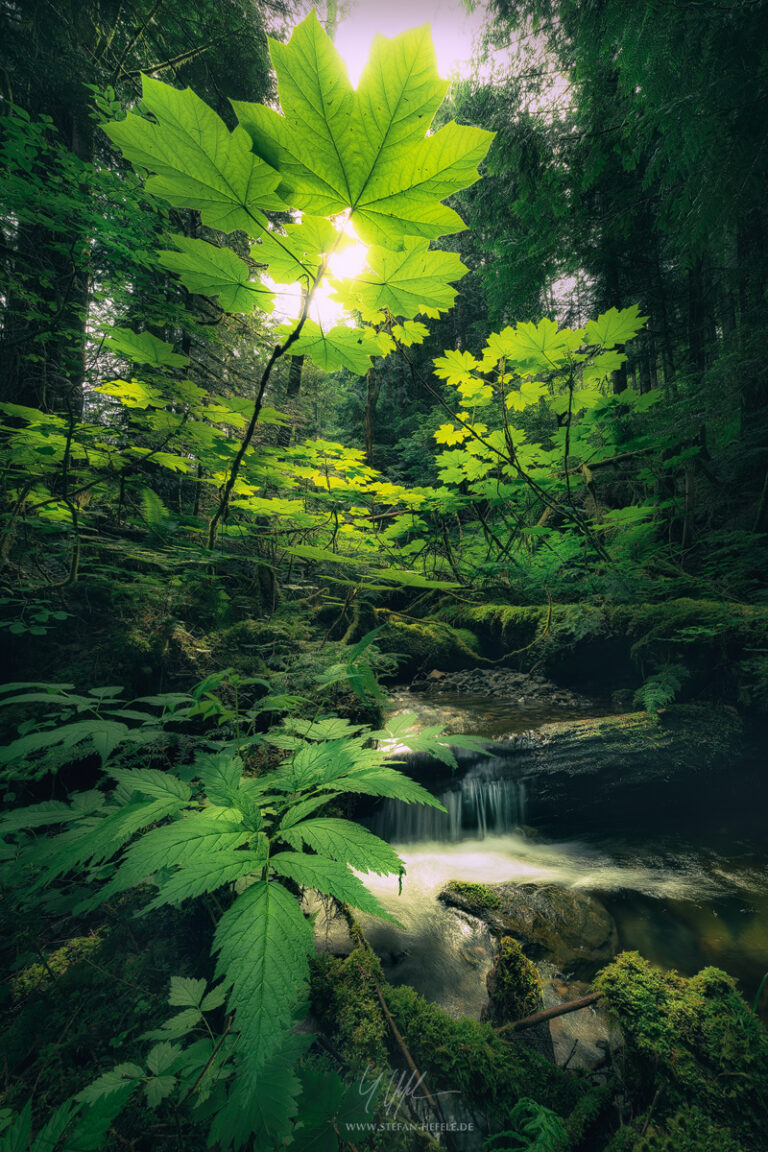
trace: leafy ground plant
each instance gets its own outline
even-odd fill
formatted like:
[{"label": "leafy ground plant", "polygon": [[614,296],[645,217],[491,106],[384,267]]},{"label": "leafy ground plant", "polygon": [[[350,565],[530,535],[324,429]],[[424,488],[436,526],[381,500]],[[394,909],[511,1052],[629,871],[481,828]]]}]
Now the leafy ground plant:
[{"label": "leafy ground plant", "polygon": [[[290,1133],[301,1084],[294,1067],[312,1039],[292,1031],[303,1016],[313,935],[299,897],[308,888],[341,904],[377,916],[390,918],[357,873],[403,874],[404,865],[390,846],[356,822],[326,812],[345,796],[359,795],[441,806],[421,785],[400,773],[387,758],[386,740],[413,746],[454,764],[451,746],[473,743],[470,738],[445,736],[438,730],[411,734],[399,718],[396,727],[375,731],[334,716],[313,720],[290,716],[262,739],[284,759],[260,776],[247,773],[241,756],[231,748],[198,753],[191,764],[174,772],[104,764],[110,787],[72,794],[67,802],[47,801],[11,812],[0,823],[6,856],[2,881],[33,904],[50,885],[57,885],[75,915],[83,915],[133,889],[142,893],[143,914],[196,899],[205,900],[216,922],[212,945],[219,986],[206,995],[203,980],[174,983],[171,1004],[185,1009],[152,1034],[158,1043],[147,1056],[146,1069],[130,1063],[117,1066],[77,1098],[86,1105],[142,1085],[150,1107],[173,1095],[175,1105],[210,1102],[211,1138],[224,1147],[244,1145],[257,1131],[265,1148]],[[190,1049],[174,1042],[202,1024],[225,1000],[228,1017],[221,1034],[195,1039]]]}]

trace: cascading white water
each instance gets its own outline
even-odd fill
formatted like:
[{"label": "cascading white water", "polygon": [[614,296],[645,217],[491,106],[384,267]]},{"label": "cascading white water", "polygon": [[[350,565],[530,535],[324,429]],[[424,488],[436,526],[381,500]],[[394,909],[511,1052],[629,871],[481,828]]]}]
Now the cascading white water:
[{"label": "cascading white water", "polygon": [[[495,756],[478,767],[471,768],[449,788],[432,789],[447,812],[420,805],[407,805],[397,800],[387,800],[376,814],[373,825],[378,835],[397,843],[448,841],[455,842],[465,838],[482,839],[489,835],[504,835],[525,824],[526,808],[526,788],[524,779],[509,774],[509,764]],[[501,774],[500,768],[506,769],[506,774]]]},{"label": "cascading white water", "polygon": [[488,835],[501,835],[512,831],[525,823],[525,785],[523,779],[494,777],[470,773],[454,788],[436,794],[447,812],[420,805],[407,805],[395,800],[387,800],[375,817],[374,826],[377,833],[397,843],[410,843],[428,841],[457,841],[470,836],[474,839],[483,839]]}]

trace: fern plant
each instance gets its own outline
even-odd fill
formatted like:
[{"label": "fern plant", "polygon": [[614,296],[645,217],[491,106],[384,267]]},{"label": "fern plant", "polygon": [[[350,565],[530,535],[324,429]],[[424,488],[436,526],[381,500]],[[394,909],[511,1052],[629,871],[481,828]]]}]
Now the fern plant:
[{"label": "fern plant", "polygon": [[[345,795],[358,794],[442,807],[420,784],[401,773],[387,757],[386,741],[419,748],[455,765],[451,746],[480,745],[470,738],[448,736],[435,729],[417,734],[398,725],[376,731],[334,716],[311,721],[293,716],[263,738],[284,757],[274,768],[257,776],[246,773],[241,755],[231,749],[197,753],[193,763],[172,773],[144,767],[104,766],[111,787],[73,794],[67,802],[48,801],[10,812],[0,823],[6,857],[1,879],[25,901],[35,900],[48,885],[77,885],[71,893],[75,914],[89,913],[108,900],[132,889],[147,895],[141,915],[198,898],[212,898],[220,912],[212,943],[218,989],[231,1020],[225,1052],[235,1071],[213,1120],[210,1136],[224,1146],[241,1146],[258,1130],[277,1140],[289,1134],[300,1084],[293,1069],[308,1040],[291,1031],[303,1015],[314,933],[296,894],[308,888],[367,914],[392,919],[357,873],[403,874],[404,864],[388,844],[354,821],[326,814],[325,808]],[[157,1050],[148,1068],[161,1081],[150,1089],[153,1095],[171,1090],[177,1054],[166,1047]],[[170,1045],[179,1029],[207,1011],[203,994],[159,1033]],[[102,1084],[117,1086],[127,1080],[145,1081],[147,1073],[124,1068]],[[59,832],[40,837],[38,832],[56,827]]]},{"label": "fern plant", "polygon": [[678,663],[664,664],[659,671],[648,677],[640,688],[635,692],[635,702],[642,705],[649,714],[657,717],[659,710],[673,701],[681,690],[684,682],[690,675],[689,670],[683,665]]}]

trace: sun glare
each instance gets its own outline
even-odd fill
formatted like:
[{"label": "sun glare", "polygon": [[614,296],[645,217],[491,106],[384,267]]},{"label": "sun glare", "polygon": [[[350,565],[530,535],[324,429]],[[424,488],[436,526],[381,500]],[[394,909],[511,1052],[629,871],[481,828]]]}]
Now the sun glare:
[{"label": "sun glare", "polygon": [[[354,0],[345,10],[336,30],[335,44],[347,67],[352,84],[357,86],[377,33],[390,38],[418,25],[429,24],[435,48],[438,70],[444,78],[467,72],[476,38],[482,24],[483,14],[481,9],[468,14],[462,0],[391,0],[386,5],[377,0]],[[359,241],[348,221],[342,226],[352,242],[335,254],[328,263],[331,277],[346,279],[359,275],[365,266],[367,247]],[[353,323],[344,308],[332,298],[333,288],[325,279],[315,292],[309,315],[325,329],[341,323]],[[265,282],[276,292],[275,317],[282,320],[294,320],[300,315],[303,293],[298,285],[274,285],[265,276]]]}]

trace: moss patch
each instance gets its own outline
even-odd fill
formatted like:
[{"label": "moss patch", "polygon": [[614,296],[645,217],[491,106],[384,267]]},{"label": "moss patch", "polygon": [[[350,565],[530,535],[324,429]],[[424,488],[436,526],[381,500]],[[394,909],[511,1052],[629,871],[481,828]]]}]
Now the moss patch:
[{"label": "moss patch", "polygon": [[[707,968],[688,980],[673,972],[657,971],[636,953],[624,953],[598,976],[594,984],[617,1018],[626,1039],[629,1066],[627,1082],[633,1084],[638,1095],[657,1100],[654,1118],[674,1117],[694,1109],[706,1116],[709,1124],[726,1130],[730,1140],[753,1152],[762,1152],[768,1125],[768,1100],[764,1089],[768,1081],[768,1034],[738,992],[734,980],[719,969]],[[694,1123],[689,1117],[675,1121],[679,1125]],[[647,1145],[648,1149],[668,1147],[660,1143]],[[720,1148],[720,1144],[698,1146]]]},{"label": "moss patch", "polygon": [[519,943],[510,936],[501,937],[493,968],[487,978],[489,997],[487,1018],[495,1027],[536,1013],[543,1006],[541,978],[534,964],[525,956]]},{"label": "moss patch", "polygon": [[396,654],[400,659],[397,676],[412,676],[421,671],[432,668],[449,671],[475,665],[479,658],[479,642],[474,632],[464,627],[458,628],[438,620],[404,620],[383,611],[378,614],[380,622],[384,618],[387,623],[375,642],[382,652]]}]

